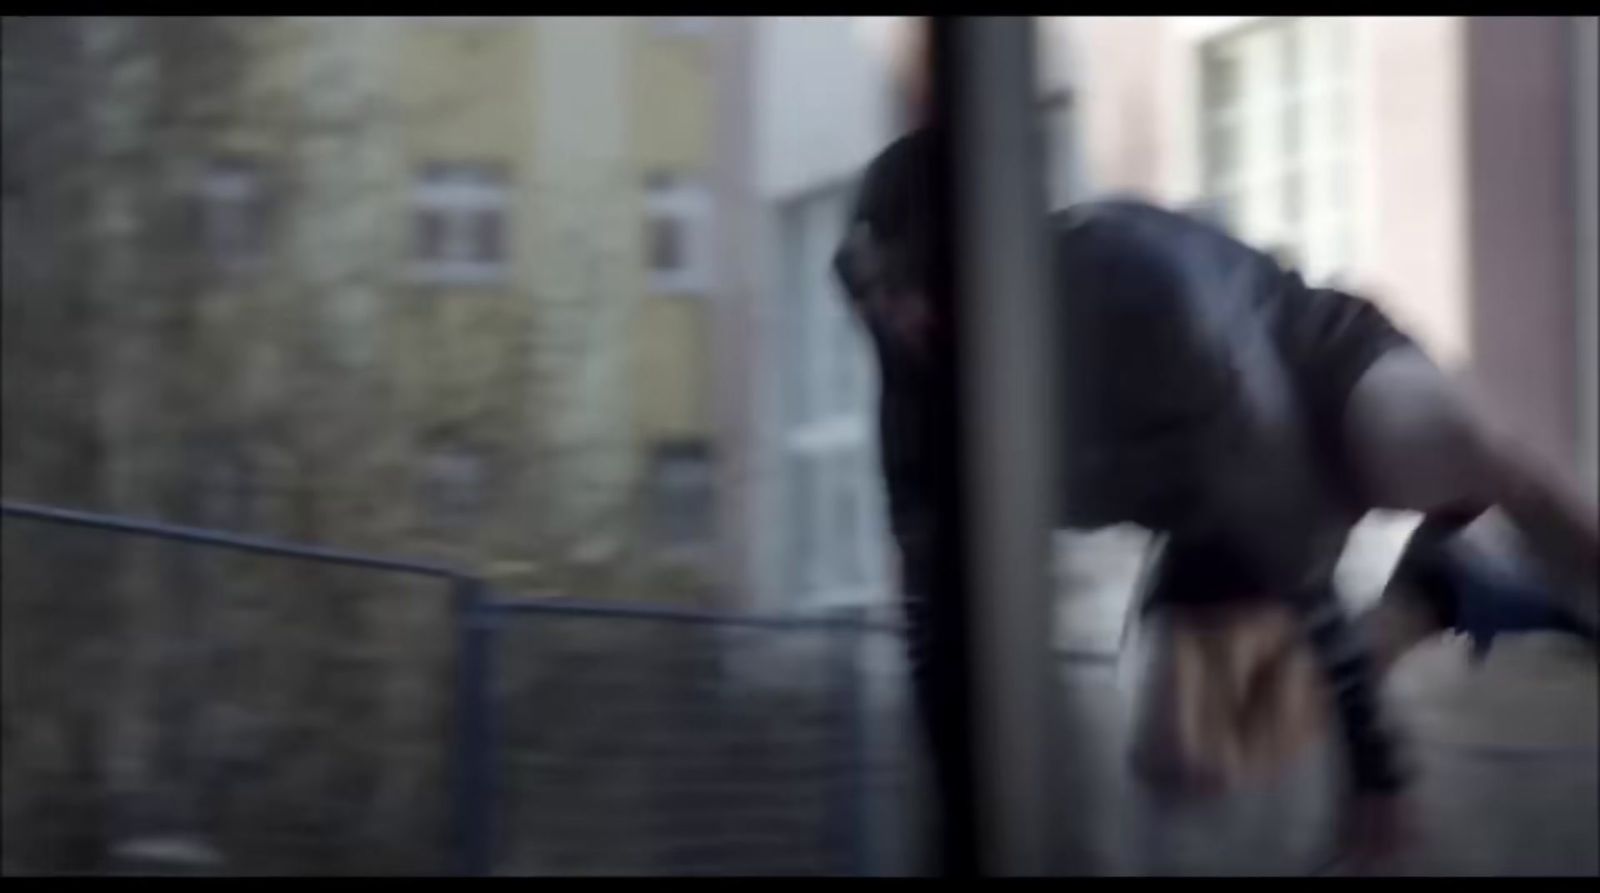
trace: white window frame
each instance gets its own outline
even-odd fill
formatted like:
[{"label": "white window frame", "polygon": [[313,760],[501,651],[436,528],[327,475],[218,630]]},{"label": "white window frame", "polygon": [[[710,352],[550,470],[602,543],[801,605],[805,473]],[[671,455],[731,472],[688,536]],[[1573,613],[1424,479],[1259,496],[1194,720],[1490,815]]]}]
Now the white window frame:
[{"label": "white window frame", "polygon": [[[268,197],[264,171],[258,160],[247,158],[212,159],[202,170],[197,187],[200,210],[201,239],[210,262],[223,272],[237,274],[254,272],[265,266],[269,253]],[[227,215],[241,215],[248,220],[253,205],[260,230],[254,234],[258,241],[238,251],[231,250],[225,230]]]},{"label": "white window frame", "polygon": [[[1317,17],[1189,17],[1177,19],[1177,32],[1187,44],[1193,85],[1192,147],[1195,203],[1215,207],[1226,197],[1239,208],[1226,224],[1238,236],[1262,249],[1291,248],[1303,273],[1314,281],[1345,275],[1360,268],[1365,205],[1363,85],[1361,78],[1364,32],[1358,19],[1346,18],[1342,69],[1307,71],[1313,56],[1303,49],[1297,60],[1301,75],[1295,83],[1250,84],[1247,70],[1233,104],[1221,114],[1238,117],[1233,181],[1220,187],[1210,180],[1207,139],[1219,113],[1206,106],[1204,78],[1206,55],[1219,46],[1246,39],[1265,28],[1317,28]],[[1275,143],[1272,163],[1247,168],[1246,147],[1268,129],[1272,140],[1280,140],[1285,111],[1297,104],[1301,118],[1299,143],[1293,156],[1285,158],[1281,142]],[[1271,225],[1245,214],[1243,201],[1266,202],[1290,176],[1298,176],[1301,191],[1297,223],[1285,226],[1279,209]],[[1316,136],[1309,125],[1318,113],[1332,114],[1324,104],[1330,99],[1343,104],[1344,129],[1337,142]],[[1337,208],[1320,199],[1333,181],[1327,177],[1343,178]]]},{"label": "white window frame", "polygon": [[[785,277],[777,299],[799,313],[800,332],[794,332],[794,313],[779,314],[781,382],[778,443],[784,484],[779,489],[783,532],[781,581],[788,601],[798,609],[822,611],[869,605],[882,601],[887,590],[887,523],[876,428],[877,386],[869,341],[845,305],[828,258],[842,236],[849,184],[840,182],[814,188],[778,204],[776,234]],[[833,495],[838,491],[854,494],[856,537],[850,542],[835,534]],[[839,220],[806,236],[801,232],[806,203],[838,201]],[[834,377],[839,363],[853,361],[846,352],[855,352],[858,374],[854,381],[855,393],[840,394]],[[799,557],[792,553],[799,536],[793,524],[806,524],[812,546],[807,567],[798,568]],[[796,493],[794,477],[798,461],[808,461],[812,470],[807,493]],[[845,569],[853,564],[859,576],[855,581],[845,580]],[[801,382],[800,406],[796,406],[793,382]],[[839,550],[856,550],[853,560]],[[811,241],[794,243],[796,234]]]},{"label": "white window frame", "polygon": [[[652,177],[646,184],[644,210],[647,226],[645,251],[649,291],[659,296],[697,297],[706,295],[710,291],[712,256],[712,203],[709,191],[701,179],[672,174]],[[656,269],[652,245],[649,241],[657,224],[663,220],[680,227],[682,242],[682,264],[674,269]]]},{"label": "white window frame", "polygon": [[[509,277],[511,249],[511,195],[509,178],[502,175],[495,166],[468,162],[437,162],[426,165],[415,174],[410,212],[407,251],[412,280],[418,284],[435,285],[502,285]],[[472,258],[472,223],[483,212],[498,214],[500,221],[501,257],[491,260]],[[422,258],[417,255],[416,228],[423,212],[437,213],[443,218],[445,254],[443,258]]]}]

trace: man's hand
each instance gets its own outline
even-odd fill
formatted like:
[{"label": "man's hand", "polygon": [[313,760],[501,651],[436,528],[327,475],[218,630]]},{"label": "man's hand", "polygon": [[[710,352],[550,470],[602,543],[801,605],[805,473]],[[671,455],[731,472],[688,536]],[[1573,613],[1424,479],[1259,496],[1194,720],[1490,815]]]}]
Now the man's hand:
[{"label": "man's hand", "polygon": [[1342,832],[1340,857],[1345,866],[1357,873],[1381,872],[1392,867],[1395,859],[1413,844],[1417,838],[1410,801],[1400,794],[1359,792],[1352,795],[1347,803]]}]

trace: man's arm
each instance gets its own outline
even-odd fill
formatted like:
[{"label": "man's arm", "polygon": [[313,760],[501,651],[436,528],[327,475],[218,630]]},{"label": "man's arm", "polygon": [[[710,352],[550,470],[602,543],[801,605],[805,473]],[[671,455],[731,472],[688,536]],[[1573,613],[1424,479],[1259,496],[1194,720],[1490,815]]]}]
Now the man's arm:
[{"label": "man's arm", "polygon": [[1403,789],[1409,775],[1402,763],[1398,736],[1389,725],[1380,706],[1381,671],[1371,643],[1341,604],[1330,580],[1298,593],[1295,601],[1300,609],[1307,637],[1328,681],[1332,697],[1341,720],[1351,780],[1358,793],[1393,794]]},{"label": "man's arm", "polygon": [[1509,436],[1494,429],[1454,383],[1418,350],[1403,349],[1384,354],[1352,389],[1340,432],[1350,464],[1370,503],[1381,507],[1417,511],[1433,517],[1461,516],[1466,521],[1492,506],[1501,508],[1522,534],[1525,543],[1545,568],[1553,588],[1567,594],[1587,593],[1587,605],[1572,605],[1594,622],[1596,578],[1600,573],[1600,511],[1578,484],[1565,479],[1560,469],[1525,453]]},{"label": "man's arm", "polygon": [[1516,524],[1529,548],[1545,566],[1559,590],[1586,597],[1583,604],[1572,605],[1589,624],[1595,624],[1597,581],[1600,576],[1600,527],[1593,502],[1586,505],[1578,487],[1560,480],[1555,472],[1512,449],[1503,446],[1484,448],[1487,475],[1493,480],[1495,501]]}]

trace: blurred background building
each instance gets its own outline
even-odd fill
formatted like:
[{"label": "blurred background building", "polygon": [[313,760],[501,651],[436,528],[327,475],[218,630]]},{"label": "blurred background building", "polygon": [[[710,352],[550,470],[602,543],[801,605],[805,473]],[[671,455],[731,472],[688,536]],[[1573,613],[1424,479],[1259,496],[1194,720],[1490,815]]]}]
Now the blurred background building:
[{"label": "blurred background building", "polygon": [[[57,27],[90,50],[60,58],[59,70],[105,84],[103,93],[58,77],[56,100],[96,105],[86,168],[95,172],[85,258],[95,279],[81,311],[106,323],[110,340],[81,399],[105,409],[78,427],[96,449],[91,468],[73,456],[70,479],[97,492],[50,492],[24,452],[8,450],[8,495],[383,549],[428,550],[533,586],[556,565],[590,569],[667,558],[703,566],[711,525],[706,297],[712,292],[711,63],[706,19],[383,18],[157,22],[94,19]],[[65,169],[61,155],[39,151],[23,192]],[[7,339],[18,388],[41,380]],[[28,431],[36,402],[17,395],[13,430]],[[16,256],[44,256],[19,234]]]}]

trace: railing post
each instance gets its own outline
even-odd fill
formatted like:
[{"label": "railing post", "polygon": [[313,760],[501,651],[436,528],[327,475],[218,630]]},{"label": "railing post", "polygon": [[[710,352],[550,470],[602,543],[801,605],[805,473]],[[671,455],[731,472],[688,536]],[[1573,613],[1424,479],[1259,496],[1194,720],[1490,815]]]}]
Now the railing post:
[{"label": "railing post", "polygon": [[835,629],[838,641],[834,651],[834,687],[842,729],[838,808],[836,819],[842,873],[851,876],[866,876],[874,870],[871,840],[870,799],[867,792],[866,693],[861,647],[863,633],[861,610],[846,607],[840,613],[840,622]]},{"label": "railing post", "polygon": [[955,645],[931,659],[950,663],[961,675],[940,697],[954,699],[947,751],[967,765],[947,774],[945,811],[953,827],[944,844],[954,851],[945,873],[1022,876],[1043,874],[1046,850],[1047,715],[1053,704],[1048,654],[1050,537],[1057,506],[1057,345],[1040,156],[1033,20],[1025,16],[934,17],[935,146],[942,189],[933,189],[941,226],[935,275],[945,280],[930,291],[953,318],[952,362],[934,377],[948,406],[933,412],[939,424],[930,436],[937,473],[947,482],[935,488],[941,521],[934,593],[945,602],[941,624],[958,628],[944,636]]},{"label": "railing post", "polygon": [[453,607],[456,637],[456,708],[454,802],[456,873],[465,876],[487,876],[493,867],[494,804],[492,800],[494,752],[492,722],[492,638],[494,618],[486,605],[486,586],[478,577],[456,577]]}]

